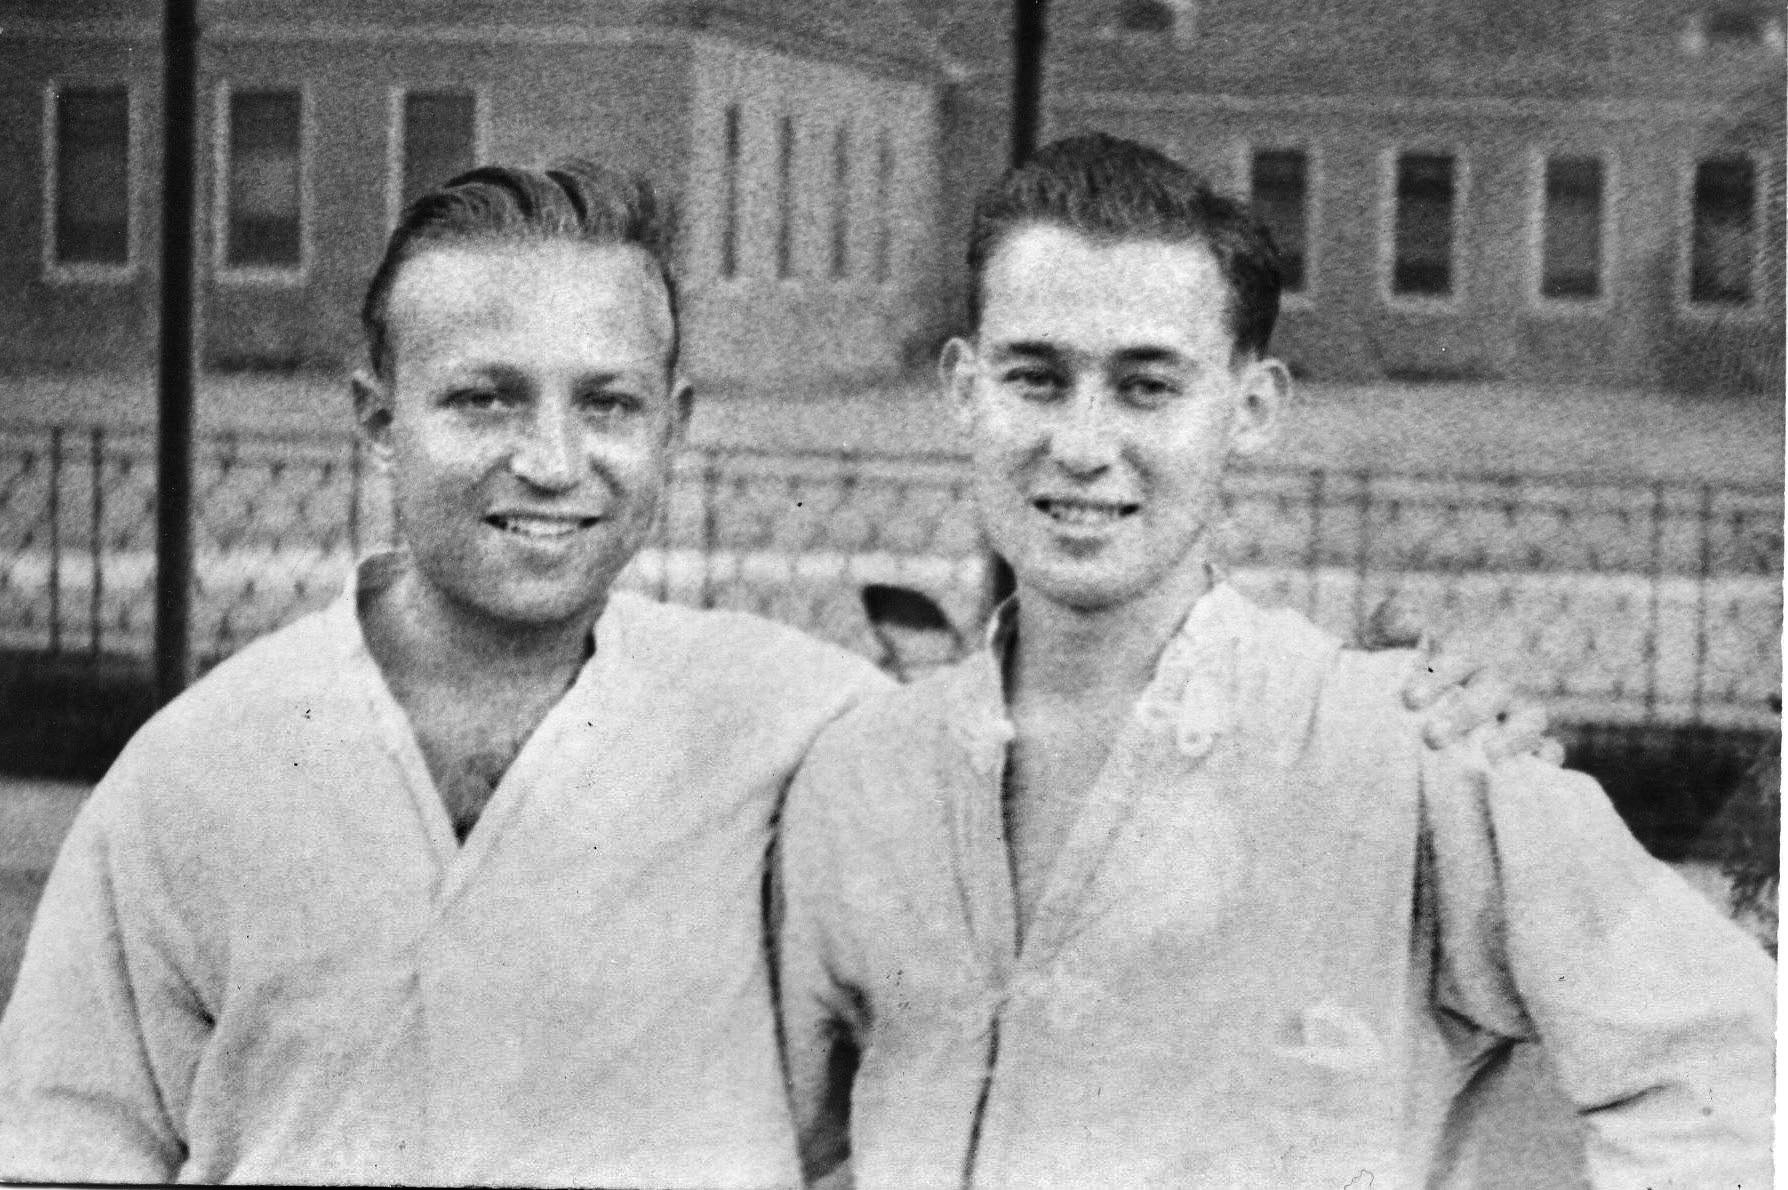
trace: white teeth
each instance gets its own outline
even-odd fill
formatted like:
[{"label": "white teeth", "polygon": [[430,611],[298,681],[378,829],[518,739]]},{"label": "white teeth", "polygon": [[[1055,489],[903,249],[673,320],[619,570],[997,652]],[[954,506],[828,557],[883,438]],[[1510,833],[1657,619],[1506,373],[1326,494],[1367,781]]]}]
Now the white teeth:
[{"label": "white teeth", "polygon": [[1038,500],[1039,507],[1056,522],[1072,525],[1091,525],[1112,523],[1122,518],[1127,510],[1125,505],[1053,499]]},{"label": "white teeth", "polygon": [[533,538],[554,538],[568,536],[577,530],[579,523],[569,520],[526,517],[495,517],[494,522],[505,531]]}]

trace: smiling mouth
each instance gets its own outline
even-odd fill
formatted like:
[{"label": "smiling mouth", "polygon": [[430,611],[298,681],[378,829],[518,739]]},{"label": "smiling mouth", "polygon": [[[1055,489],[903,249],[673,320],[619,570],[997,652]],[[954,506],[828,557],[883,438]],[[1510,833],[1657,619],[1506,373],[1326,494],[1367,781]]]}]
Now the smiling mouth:
[{"label": "smiling mouth", "polygon": [[593,516],[547,516],[516,514],[497,514],[485,517],[485,523],[502,531],[533,539],[551,539],[568,537],[576,532],[594,526],[601,518]]},{"label": "smiling mouth", "polygon": [[1033,507],[1057,522],[1065,525],[1092,526],[1114,524],[1138,512],[1141,505],[1131,502],[1093,500],[1077,498],[1041,497],[1032,501]]}]

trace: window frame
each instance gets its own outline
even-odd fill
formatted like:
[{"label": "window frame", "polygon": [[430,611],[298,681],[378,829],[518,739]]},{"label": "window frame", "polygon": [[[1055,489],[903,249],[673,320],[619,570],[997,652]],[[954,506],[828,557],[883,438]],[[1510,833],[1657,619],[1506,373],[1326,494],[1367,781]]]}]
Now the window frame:
[{"label": "window frame", "polygon": [[1259,139],[1243,139],[1238,145],[1236,175],[1240,183],[1238,187],[1253,214],[1254,184],[1255,155],[1260,152],[1303,152],[1306,169],[1304,269],[1304,288],[1298,291],[1284,290],[1281,295],[1281,309],[1305,310],[1315,308],[1322,257],[1323,208],[1321,198],[1323,186],[1323,164],[1321,146],[1315,141],[1266,137]]},{"label": "window frame", "polygon": [[[1535,149],[1529,157],[1528,268],[1525,283],[1529,306],[1542,314],[1566,317],[1607,314],[1615,302],[1617,287],[1617,197],[1620,192],[1617,157],[1607,149],[1578,148],[1567,145],[1549,145]],[[1598,251],[1600,292],[1592,298],[1549,297],[1543,291],[1545,275],[1545,245],[1548,168],[1553,159],[1596,160],[1602,168],[1601,221]]]},{"label": "window frame", "polygon": [[[1679,172],[1679,224],[1675,305],[1678,313],[1693,320],[1764,320],[1777,301],[1765,291],[1768,274],[1767,178],[1774,163],[1769,155],[1750,148],[1706,147],[1689,152]],[[1752,251],[1751,260],[1752,293],[1744,303],[1696,302],[1692,297],[1693,286],[1696,176],[1701,165],[1712,160],[1744,158],[1751,164],[1753,186],[1751,220]]]},{"label": "window frame", "polygon": [[[140,88],[129,80],[76,76],[57,76],[44,83],[41,119],[41,139],[40,274],[46,282],[55,285],[116,284],[134,280],[140,271],[143,254],[143,157],[141,141],[144,126]],[[56,254],[58,219],[60,99],[68,91],[121,88],[126,92],[126,260],[120,264],[60,261]]]},{"label": "window frame", "polygon": [[[244,84],[221,80],[216,84],[213,117],[213,177],[211,223],[211,259],[214,278],[221,284],[250,287],[293,288],[307,284],[315,263],[314,224],[314,104],[310,83],[258,82]],[[299,262],[294,266],[240,266],[227,263],[230,210],[230,169],[233,158],[230,129],[232,100],[238,93],[295,92],[299,98],[298,158],[299,190],[298,230]]]},{"label": "window frame", "polygon": [[386,232],[395,228],[403,210],[403,178],[407,144],[405,120],[406,99],[414,93],[454,93],[469,94],[473,102],[473,160],[475,164],[487,160],[490,140],[488,90],[481,84],[439,83],[393,84],[388,91],[386,173]]},{"label": "window frame", "polygon": [[[1471,194],[1471,160],[1463,148],[1455,143],[1413,141],[1389,147],[1380,152],[1379,247],[1378,287],[1381,299],[1392,310],[1414,313],[1457,313],[1465,307],[1468,291],[1469,272],[1466,266],[1467,212]],[[1454,192],[1449,224],[1451,291],[1444,295],[1397,293],[1395,285],[1399,160],[1408,155],[1449,156],[1454,163]]]}]

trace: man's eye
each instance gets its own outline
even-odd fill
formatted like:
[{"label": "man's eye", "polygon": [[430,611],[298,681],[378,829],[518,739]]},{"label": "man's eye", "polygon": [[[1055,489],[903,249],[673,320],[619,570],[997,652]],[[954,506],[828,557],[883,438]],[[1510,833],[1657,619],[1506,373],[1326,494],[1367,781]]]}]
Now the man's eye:
[{"label": "man's eye", "polygon": [[1178,383],[1165,378],[1147,375],[1134,375],[1123,378],[1118,385],[1124,399],[1134,404],[1148,406],[1161,404],[1179,394],[1180,389]]},{"label": "man's eye", "polygon": [[644,406],[641,398],[636,394],[622,390],[598,389],[581,394],[578,405],[587,412],[605,416],[629,414],[637,411]]},{"label": "man's eye", "polygon": [[1007,368],[1000,375],[1000,384],[1028,398],[1041,399],[1054,395],[1061,387],[1059,377],[1050,369],[1032,366]]},{"label": "man's eye", "polygon": [[504,393],[493,387],[476,386],[452,390],[443,398],[443,404],[450,408],[474,411],[484,411],[500,409],[511,403]]}]

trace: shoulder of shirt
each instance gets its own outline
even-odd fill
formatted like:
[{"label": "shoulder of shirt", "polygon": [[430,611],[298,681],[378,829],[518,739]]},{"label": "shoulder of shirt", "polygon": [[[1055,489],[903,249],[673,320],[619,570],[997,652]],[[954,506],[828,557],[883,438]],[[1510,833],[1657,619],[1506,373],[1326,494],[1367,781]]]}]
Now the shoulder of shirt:
[{"label": "shoulder of shirt", "polygon": [[933,747],[939,734],[953,727],[965,729],[988,708],[979,708],[973,690],[980,669],[988,664],[985,649],[977,649],[951,664],[943,666],[908,684],[888,684],[868,695],[821,732],[809,760],[817,766],[844,761],[854,764],[874,763],[887,758],[916,759]]},{"label": "shoulder of shirt", "polygon": [[829,687],[844,686],[870,691],[890,686],[891,680],[864,657],[789,626],[751,613],[724,609],[700,609],[656,600],[630,592],[617,592],[610,596],[610,605],[621,612],[630,626],[628,650],[648,651],[664,661],[743,682],[782,688],[791,683],[817,682]]},{"label": "shoulder of shirt", "polygon": [[239,799],[246,780],[277,751],[274,741],[310,708],[329,703],[332,687],[339,679],[345,644],[330,624],[330,608],[306,615],[254,641],[224,660],[152,716],[130,739],[89,800],[95,813],[123,811],[152,829],[170,797],[186,808],[195,808],[194,798],[222,805]]},{"label": "shoulder of shirt", "polygon": [[340,678],[340,660],[347,645],[331,627],[331,608],[309,613],[253,641],[219,663],[153,717],[140,733],[154,737],[196,730],[214,734],[228,724],[237,724],[290,705],[312,703]]},{"label": "shoulder of shirt", "polygon": [[1415,655],[1408,649],[1367,651],[1352,647],[1296,610],[1261,606],[1244,597],[1231,602],[1240,645],[1235,695],[1247,730],[1286,737],[1281,742],[1288,746],[1315,730],[1319,720],[1363,739],[1367,735],[1387,741],[1414,736],[1419,722],[1402,704],[1401,691]]}]

